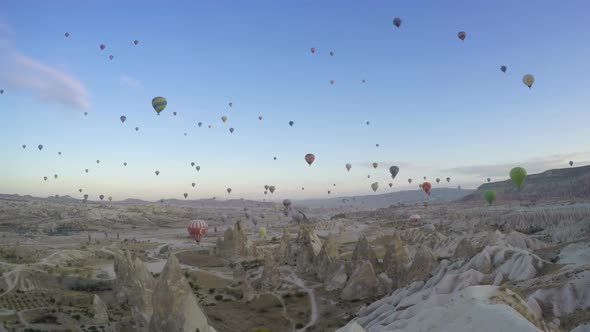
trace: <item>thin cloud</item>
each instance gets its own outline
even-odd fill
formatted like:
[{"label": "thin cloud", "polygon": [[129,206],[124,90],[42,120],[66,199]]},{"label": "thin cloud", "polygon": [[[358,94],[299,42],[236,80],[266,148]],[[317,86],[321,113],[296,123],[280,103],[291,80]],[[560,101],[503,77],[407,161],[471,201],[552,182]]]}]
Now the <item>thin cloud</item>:
[{"label": "thin cloud", "polygon": [[120,85],[125,87],[136,88],[142,88],[143,86],[140,81],[129,76],[125,74],[122,74],[120,77]]},{"label": "thin cloud", "polygon": [[[58,103],[77,109],[88,109],[90,105],[88,98],[88,92],[82,83],[72,76],[66,73],[27,56],[15,49],[7,39],[0,36],[0,54],[0,81],[4,82],[5,89],[19,90],[32,94],[38,99],[45,102]],[[0,22],[0,27],[4,24]]]},{"label": "thin cloud", "polygon": [[497,177],[501,176],[506,177],[510,169],[517,166],[524,167],[531,174],[541,172],[550,169],[568,167],[567,163],[571,160],[578,164],[587,164],[590,157],[590,153],[584,152],[579,153],[560,154],[539,158],[530,159],[523,161],[511,163],[496,164],[478,165],[469,166],[446,169],[444,171],[454,174],[470,176],[488,177]]}]

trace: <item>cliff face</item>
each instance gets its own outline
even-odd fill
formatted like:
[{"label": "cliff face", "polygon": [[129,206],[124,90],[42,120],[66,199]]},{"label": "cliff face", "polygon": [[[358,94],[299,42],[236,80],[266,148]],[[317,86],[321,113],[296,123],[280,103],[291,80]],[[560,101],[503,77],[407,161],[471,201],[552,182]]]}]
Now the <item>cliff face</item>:
[{"label": "cliff face", "polygon": [[509,179],[504,181],[487,183],[483,184],[473,193],[464,197],[461,201],[483,201],[482,194],[489,190],[493,190],[497,192],[497,201],[526,200],[530,201],[570,199],[586,199],[590,198],[590,166],[548,170],[538,174],[531,174],[527,176],[521,189],[519,190],[515,187]]}]

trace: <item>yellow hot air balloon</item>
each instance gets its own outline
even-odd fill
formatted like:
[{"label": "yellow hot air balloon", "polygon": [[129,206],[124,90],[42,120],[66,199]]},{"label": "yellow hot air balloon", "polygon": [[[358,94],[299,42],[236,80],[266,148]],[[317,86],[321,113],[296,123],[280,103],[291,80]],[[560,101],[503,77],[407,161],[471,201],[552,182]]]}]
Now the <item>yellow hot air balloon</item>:
[{"label": "yellow hot air balloon", "polygon": [[522,80],[524,84],[530,88],[531,88],[534,83],[535,79],[533,75],[531,74],[527,74],[523,76]]},{"label": "yellow hot air balloon", "polygon": [[267,229],[264,227],[260,227],[258,231],[260,237],[265,238],[267,233]]}]

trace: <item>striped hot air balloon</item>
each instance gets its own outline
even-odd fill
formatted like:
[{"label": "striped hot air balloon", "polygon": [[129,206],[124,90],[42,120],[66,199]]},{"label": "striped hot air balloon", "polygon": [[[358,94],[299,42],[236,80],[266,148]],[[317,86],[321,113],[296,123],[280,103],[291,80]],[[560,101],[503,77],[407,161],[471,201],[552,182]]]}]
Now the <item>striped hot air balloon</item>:
[{"label": "striped hot air balloon", "polygon": [[167,104],[167,100],[165,98],[161,97],[154,97],[152,101],[152,105],[154,109],[157,113],[159,115],[161,111],[162,111],[166,108]]},{"label": "striped hot air balloon", "polygon": [[208,225],[206,221],[197,219],[192,221],[191,222],[187,229],[188,233],[198,244],[201,240],[206,234],[208,230]]}]

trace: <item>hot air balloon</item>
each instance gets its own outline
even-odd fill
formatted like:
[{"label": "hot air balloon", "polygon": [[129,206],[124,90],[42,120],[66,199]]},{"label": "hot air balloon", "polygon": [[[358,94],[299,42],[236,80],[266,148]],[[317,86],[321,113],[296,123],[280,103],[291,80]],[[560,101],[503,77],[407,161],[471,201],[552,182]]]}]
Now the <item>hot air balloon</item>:
[{"label": "hot air balloon", "polygon": [[195,187],[196,185],[196,184],[194,181],[191,185],[193,186],[191,187]]},{"label": "hot air balloon", "polygon": [[84,196],[84,200],[87,200],[89,196],[86,194]]},{"label": "hot air balloon", "polygon": [[80,188],[79,191],[80,193],[84,190]]},{"label": "hot air balloon", "polygon": [[134,45],[138,45],[139,41],[138,40],[134,40],[133,44],[134,42]]},{"label": "hot air balloon", "polygon": [[202,126],[202,122],[198,122],[198,127],[201,127]]},{"label": "hot air balloon", "polygon": [[125,162],[122,164],[125,166],[127,166],[127,163]]},{"label": "hot air balloon", "polygon": [[312,163],[313,163],[315,159],[315,155],[310,153],[309,153],[305,155],[305,160],[308,164],[310,167]]},{"label": "hot air balloon", "polygon": [[351,171],[350,170],[352,167],[353,166],[349,163],[348,162],[345,166],[345,169],[346,167],[347,171]]},{"label": "hot air balloon", "polygon": [[367,175],[367,178],[370,178],[370,175]]},{"label": "hot air balloon", "polygon": [[85,172],[88,173],[90,171],[87,169],[85,169]]},{"label": "hot air balloon", "polygon": [[289,125],[292,127],[294,124],[294,122],[293,121],[289,121]]},{"label": "hot air balloon", "polygon": [[285,208],[290,208],[292,203],[289,199],[284,199],[283,202],[283,206],[284,204]]},{"label": "hot air balloon", "polygon": [[84,112],[84,115],[87,116],[88,114],[88,112]]},{"label": "hot air balloon", "polygon": [[410,177],[408,180],[408,183],[412,184],[410,183],[412,183],[412,179]]},{"label": "hot air balloon", "polygon": [[505,73],[507,69],[508,68],[504,65],[503,65],[500,67],[501,71]]},{"label": "hot air balloon", "polygon": [[491,182],[491,178],[488,177],[487,180],[488,183]]},{"label": "hot air balloon", "polygon": [[420,184],[418,185],[421,190],[422,188],[422,184]]},{"label": "hot air balloon", "polygon": [[533,75],[531,74],[527,74],[523,76],[522,80],[524,84],[530,88],[531,88],[535,81],[535,79]]},{"label": "hot air balloon", "polygon": [[38,144],[38,149],[41,151],[43,149],[43,145],[41,143],[39,146]]},{"label": "hot air balloon", "polygon": [[228,118],[227,119],[227,115],[226,117],[225,115],[221,117],[221,119],[223,122],[224,124],[226,122]]},{"label": "hot air balloon", "polygon": [[57,179],[58,177],[58,175],[56,174],[54,174],[54,178]]},{"label": "hot air balloon", "polygon": [[195,166],[195,162],[191,162],[191,167],[194,167]]},{"label": "hot air balloon", "polygon": [[113,60],[114,56],[112,55],[110,55],[109,58],[111,60]]},{"label": "hot air balloon", "polygon": [[303,187],[300,189],[303,191],[306,189]]},{"label": "hot air balloon", "polygon": [[376,192],[379,186],[378,182],[375,182],[371,184],[371,187],[374,192]]},{"label": "hot air balloon", "polygon": [[22,146],[23,149],[26,149],[26,145],[24,143]]},{"label": "hot air balloon", "polygon": [[258,119],[261,120],[264,118],[261,116],[259,116]]},{"label": "hot air balloon", "polygon": [[135,127],[135,131],[138,131],[139,129],[139,127]]},{"label": "hot air balloon", "polygon": [[173,116],[177,116],[177,112],[173,112]]},{"label": "hot air balloon", "polygon": [[267,195],[267,191],[265,189],[264,194]]},{"label": "hot air balloon", "polygon": [[229,194],[230,194],[232,190],[231,188],[227,188],[228,195]]},{"label": "hot air balloon", "polygon": [[375,170],[378,166],[378,163],[377,162],[373,162],[372,165]]},{"label": "hot air balloon", "polygon": [[208,126],[209,129],[213,127],[212,126],[211,124],[209,125]]},{"label": "hot air balloon", "polygon": [[393,183],[389,183],[389,186],[392,187],[393,185]]},{"label": "hot air balloon", "polygon": [[228,104],[230,108],[231,107],[233,106],[233,102],[229,102]]},{"label": "hot air balloon", "polygon": [[67,39],[70,35],[69,32],[67,32],[64,34]]},{"label": "hot air balloon", "polygon": [[276,189],[276,187],[272,185],[270,187],[269,185],[269,190],[271,193],[272,195]]},{"label": "hot air balloon", "polygon": [[430,192],[432,187],[430,183],[428,182],[424,182],[422,185],[422,189],[426,194],[430,195]]},{"label": "hot air balloon", "polygon": [[379,147],[379,144],[377,142],[376,147]]},{"label": "hot air balloon", "polygon": [[393,19],[393,22],[394,26],[397,26],[395,27],[400,28],[402,22],[401,18],[397,17]]},{"label": "hot air balloon", "polygon": [[362,79],[362,83],[365,83],[367,81],[364,79]]},{"label": "hot air balloon", "polygon": [[267,231],[268,230],[264,227],[260,227],[258,231],[259,236],[263,238],[266,237]]},{"label": "hot air balloon", "polygon": [[392,178],[395,179],[395,178],[399,172],[399,167],[395,166],[391,166],[389,169]]},{"label": "hot air balloon", "polygon": [[112,201],[112,196],[109,196],[108,199],[110,201]]},{"label": "hot air balloon", "polygon": [[491,206],[494,201],[495,201],[496,197],[496,192],[492,190],[488,191],[486,191],[483,196],[484,196],[484,198],[488,203]]},{"label": "hot air balloon", "polygon": [[191,236],[198,244],[201,240],[206,234],[208,230],[208,225],[206,221],[202,220],[192,220],[187,229],[189,235]]},{"label": "hot air balloon", "polygon": [[436,178],[436,182],[439,183],[440,183],[440,178]]},{"label": "hot air balloon", "polygon": [[234,132],[234,128],[229,128],[230,133],[233,133]]},{"label": "hot air balloon", "polygon": [[463,31],[459,31],[457,35],[460,40],[464,41],[466,37],[466,33]]},{"label": "hot air balloon", "polygon": [[446,180],[448,182],[450,182],[451,178],[449,177],[447,177]]},{"label": "hot air balloon", "polygon": [[371,123],[368,121],[366,121],[366,125],[369,125]]},{"label": "hot air balloon", "polygon": [[183,195],[185,199],[188,197],[188,193],[184,193]]},{"label": "hot air balloon", "polygon": [[107,47],[103,44],[102,44],[99,46],[101,51],[105,49]]},{"label": "hot air balloon", "polygon": [[525,180],[527,173],[525,169],[521,167],[514,167],[510,172],[510,177],[512,181],[516,186],[519,190],[520,189]]},{"label": "hot air balloon", "polygon": [[277,157],[273,157],[274,160],[277,160]]},{"label": "hot air balloon", "polygon": [[315,54],[316,50],[315,46],[314,48],[313,46],[310,50],[312,54]]},{"label": "hot air balloon", "polygon": [[332,191],[328,190],[328,194],[331,194],[331,192]]},{"label": "hot air balloon", "polygon": [[155,174],[158,176],[160,173],[158,170],[154,172],[156,173]]},{"label": "hot air balloon", "polygon": [[100,160],[96,160],[96,163],[99,164],[100,162]]},{"label": "hot air balloon", "polygon": [[569,161],[569,165],[572,166],[573,166],[574,162],[573,161]]},{"label": "hot air balloon", "polygon": [[196,170],[199,171],[200,171],[201,167],[200,166],[196,166]]},{"label": "hot air balloon", "polygon": [[265,185],[264,187],[266,191],[267,190],[269,189],[269,185]]},{"label": "hot air balloon", "polygon": [[126,116],[121,116],[120,119],[123,124],[126,120]]},{"label": "hot air balloon", "polygon": [[422,178],[425,180],[428,178],[425,176]]},{"label": "hot air balloon", "polygon": [[329,55],[330,53],[330,56],[334,56],[334,51],[330,51]]},{"label": "hot air balloon", "polygon": [[104,199],[104,195],[101,194],[99,197],[101,201]]},{"label": "hot air balloon", "polygon": [[48,177],[46,176],[44,176],[44,181],[47,181]]},{"label": "hot air balloon", "polygon": [[159,115],[161,111],[162,111],[166,108],[167,104],[167,100],[165,98],[161,97],[154,97],[152,101],[152,105],[154,109],[157,113]]}]

